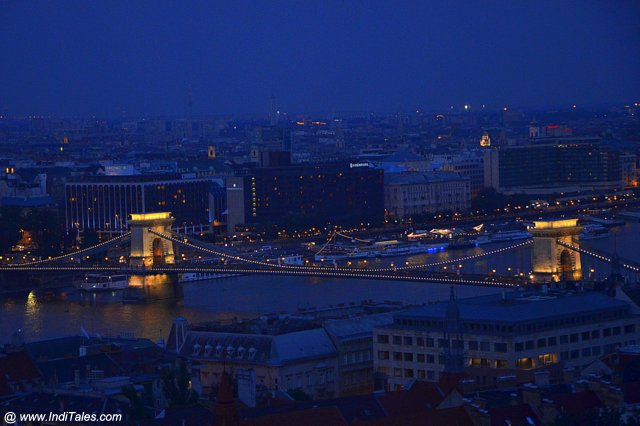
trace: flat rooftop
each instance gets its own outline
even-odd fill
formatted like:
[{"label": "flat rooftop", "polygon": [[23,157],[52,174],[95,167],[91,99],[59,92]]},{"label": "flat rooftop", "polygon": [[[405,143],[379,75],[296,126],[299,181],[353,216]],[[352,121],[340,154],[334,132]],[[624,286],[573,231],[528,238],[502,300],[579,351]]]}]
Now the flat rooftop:
[{"label": "flat rooftop", "polygon": [[[456,300],[462,321],[471,321],[517,323],[592,314],[599,312],[622,310],[628,311],[629,306],[626,302],[612,298],[601,293],[591,292],[574,294],[570,293],[548,294],[515,291],[511,292]],[[445,318],[448,301],[396,313],[393,318],[412,319],[437,319],[441,320]]]}]

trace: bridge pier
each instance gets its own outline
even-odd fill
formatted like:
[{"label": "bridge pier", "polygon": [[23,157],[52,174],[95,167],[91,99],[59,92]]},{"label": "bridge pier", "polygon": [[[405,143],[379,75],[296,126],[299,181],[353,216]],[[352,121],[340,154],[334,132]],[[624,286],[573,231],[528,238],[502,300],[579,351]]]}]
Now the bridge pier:
[{"label": "bridge pier", "polygon": [[131,250],[129,263],[132,268],[136,268],[129,278],[129,285],[123,292],[123,301],[134,303],[149,300],[174,299],[182,297],[182,287],[178,284],[178,273],[160,273],[150,270],[151,268],[175,264],[174,250],[172,242],[157,236],[149,231],[154,231],[171,237],[174,219],[169,212],[156,212],[154,213],[131,214],[128,219],[128,223],[131,233]]},{"label": "bridge pier", "polygon": [[577,225],[577,219],[559,219],[557,220],[544,220],[534,221],[534,228],[529,230],[533,236],[532,265],[533,280],[535,283],[556,282],[562,280],[577,281],[582,279],[580,253],[562,246],[558,241],[569,243],[577,240],[582,227]]}]

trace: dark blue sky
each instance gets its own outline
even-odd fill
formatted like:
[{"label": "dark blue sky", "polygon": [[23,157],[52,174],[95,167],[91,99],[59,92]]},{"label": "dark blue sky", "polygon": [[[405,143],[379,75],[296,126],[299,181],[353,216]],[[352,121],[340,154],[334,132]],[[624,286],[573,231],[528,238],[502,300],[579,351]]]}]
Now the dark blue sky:
[{"label": "dark blue sky", "polygon": [[268,114],[269,96],[274,93],[282,110],[298,113],[356,111],[434,110],[453,104],[531,106],[598,105],[640,101],[640,1],[511,1],[354,1],[165,1],[161,0],[47,1],[0,0],[0,111],[14,115],[23,114],[119,116],[123,110],[129,115],[187,115],[189,89],[193,94],[193,111],[195,115],[246,113]]}]

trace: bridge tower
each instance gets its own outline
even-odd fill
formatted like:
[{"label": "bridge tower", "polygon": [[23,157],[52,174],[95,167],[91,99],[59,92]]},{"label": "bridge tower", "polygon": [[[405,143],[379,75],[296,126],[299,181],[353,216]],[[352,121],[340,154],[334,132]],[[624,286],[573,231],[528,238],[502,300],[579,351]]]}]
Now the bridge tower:
[{"label": "bridge tower", "polygon": [[172,232],[171,227],[174,220],[170,212],[160,212],[156,213],[130,214],[128,220],[128,225],[131,232],[131,241],[130,266],[149,268],[155,266],[160,266],[170,264],[174,264],[174,252],[172,242],[162,238],[150,232],[150,230],[166,235],[171,236]]},{"label": "bridge tower", "polygon": [[532,264],[533,280],[538,283],[565,280],[575,281],[582,279],[580,253],[568,249],[557,243],[558,240],[571,244],[577,243],[582,227],[577,225],[577,219],[558,219],[556,220],[544,220],[534,221],[534,228],[529,230],[533,236]]}]

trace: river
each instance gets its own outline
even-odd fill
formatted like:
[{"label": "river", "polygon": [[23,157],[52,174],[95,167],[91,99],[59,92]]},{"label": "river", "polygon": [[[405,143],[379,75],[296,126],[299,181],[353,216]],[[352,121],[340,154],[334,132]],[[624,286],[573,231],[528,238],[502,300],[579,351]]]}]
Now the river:
[{"label": "river", "polygon": [[[0,299],[0,343],[8,342],[12,333],[21,328],[27,341],[51,338],[80,333],[81,327],[91,334],[112,335],[129,335],[157,340],[166,336],[173,320],[178,316],[183,316],[191,322],[197,322],[249,317],[272,312],[294,312],[300,308],[322,308],[371,300],[375,302],[398,301],[407,304],[422,304],[448,298],[449,288],[446,284],[331,278],[266,276],[242,276],[187,283],[183,287],[184,296],[181,300],[148,302],[143,304],[122,304],[120,292],[84,295],[71,291],[54,300],[40,301],[33,295]],[[495,269],[497,274],[528,274],[531,268],[530,245],[462,265],[463,271],[471,273],[486,273]],[[625,226],[614,228],[608,237],[583,242],[590,246],[610,253],[616,248],[621,257],[640,263],[640,224],[628,222]],[[451,250],[434,254],[413,256],[403,259],[377,259],[369,261],[370,266],[387,266],[392,260],[397,264],[405,263],[429,262],[480,253],[514,243],[503,243],[499,245],[494,244],[463,250]],[[581,256],[585,277],[593,267],[595,279],[607,277],[610,267]],[[499,288],[457,286],[456,293],[461,298],[503,291]]]}]

